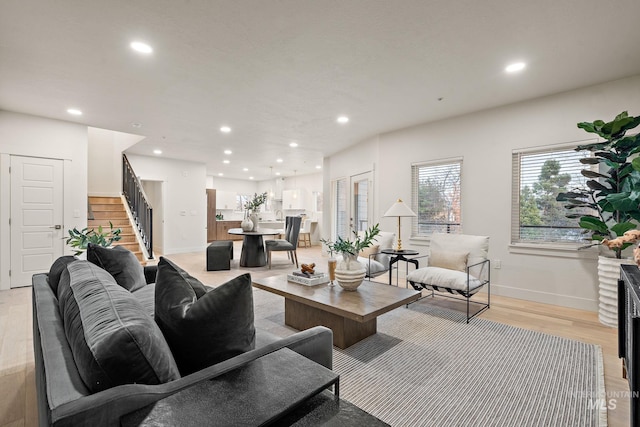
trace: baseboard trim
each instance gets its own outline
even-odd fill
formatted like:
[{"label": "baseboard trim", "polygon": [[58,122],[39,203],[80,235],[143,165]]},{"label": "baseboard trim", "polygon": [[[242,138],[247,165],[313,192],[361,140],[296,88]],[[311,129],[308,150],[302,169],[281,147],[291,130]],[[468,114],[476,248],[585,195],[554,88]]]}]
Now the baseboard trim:
[{"label": "baseboard trim", "polygon": [[598,312],[598,302],[595,300],[566,295],[562,295],[532,290],[517,288],[501,285],[492,284],[491,287],[492,294],[513,298],[548,304],[589,311]]}]

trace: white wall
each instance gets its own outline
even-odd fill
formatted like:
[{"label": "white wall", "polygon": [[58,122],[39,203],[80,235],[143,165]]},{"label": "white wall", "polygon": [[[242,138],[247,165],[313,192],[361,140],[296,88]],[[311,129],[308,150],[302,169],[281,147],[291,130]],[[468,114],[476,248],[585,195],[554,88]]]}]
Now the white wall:
[{"label": "white wall", "polygon": [[[490,236],[490,258],[502,260],[502,269],[492,269],[493,292],[507,296],[591,310],[597,310],[597,279],[595,254],[588,252],[520,249],[510,246],[511,158],[513,149],[563,143],[588,139],[592,136],[577,128],[575,123],[597,119],[612,120],[620,111],[628,110],[630,114],[640,115],[640,75],[591,87],[386,133],[329,158],[325,167],[325,192],[328,196],[327,181],[363,170],[375,163],[375,177],[376,217],[384,230],[395,231],[394,219],[380,217],[397,198],[411,201],[411,163],[463,156],[462,185],[462,220],[464,233]],[[425,242],[410,239],[410,221],[406,218],[403,222],[403,246],[428,253]],[[330,217],[325,207],[325,217]]]},{"label": "white wall", "polygon": [[145,138],[141,136],[97,128],[88,127],[88,195],[94,196],[118,197],[122,191],[122,153],[128,148]]},{"label": "white wall", "polygon": [[163,181],[164,213],[163,251],[165,255],[176,253],[203,251],[206,247],[206,171],[205,164],[157,157],[151,157],[126,154],[136,174],[141,180],[158,181]]},{"label": "white wall", "polygon": [[[5,111],[0,111],[0,275],[0,289],[9,289],[10,244],[8,220],[10,212],[9,201],[9,172],[8,168],[10,155],[16,155],[60,159],[64,160],[64,225],[61,233],[66,236],[66,230],[75,227],[80,229],[87,226],[87,127],[78,124]],[[72,253],[65,245],[65,253]]]}]

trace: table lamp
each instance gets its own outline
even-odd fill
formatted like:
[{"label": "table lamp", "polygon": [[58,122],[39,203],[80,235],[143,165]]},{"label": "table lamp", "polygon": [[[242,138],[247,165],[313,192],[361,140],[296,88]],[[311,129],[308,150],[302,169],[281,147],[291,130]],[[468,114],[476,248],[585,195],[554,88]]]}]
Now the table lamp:
[{"label": "table lamp", "polygon": [[401,236],[401,217],[418,217],[401,199],[398,199],[388,210],[384,215],[384,217],[398,217],[398,235],[397,242],[396,251],[402,251]]}]

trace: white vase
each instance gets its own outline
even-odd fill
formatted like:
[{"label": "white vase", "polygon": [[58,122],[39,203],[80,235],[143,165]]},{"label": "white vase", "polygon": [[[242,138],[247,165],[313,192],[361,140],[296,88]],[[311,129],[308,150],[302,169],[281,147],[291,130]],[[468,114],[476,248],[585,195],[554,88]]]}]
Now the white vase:
[{"label": "white vase", "polygon": [[335,276],[338,283],[345,291],[355,291],[362,282],[366,274],[366,267],[357,260],[357,255],[352,255],[347,253],[343,253],[343,260],[336,265]]},{"label": "white vase", "polygon": [[253,213],[249,215],[249,219],[251,220],[253,224],[253,229],[252,227],[251,231],[257,231],[259,219],[258,214],[254,213]]},{"label": "white vase", "polygon": [[242,230],[246,232],[248,231],[252,231],[253,227],[253,222],[247,217],[241,222],[241,226]]},{"label": "white vase", "polygon": [[620,266],[628,264],[636,264],[632,259],[621,259],[599,256],[598,261],[599,293],[599,319],[601,323],[607,326],[618,327],[618,301],[617,282],[620,277]]}]

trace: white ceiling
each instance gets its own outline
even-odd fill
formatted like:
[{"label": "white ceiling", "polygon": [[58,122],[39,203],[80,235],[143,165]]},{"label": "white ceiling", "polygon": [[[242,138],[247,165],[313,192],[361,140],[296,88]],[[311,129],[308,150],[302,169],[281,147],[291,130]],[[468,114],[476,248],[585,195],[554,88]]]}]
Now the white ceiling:
[{"label": "white ceiling", "polygon": [[[224,173],[224,177],[269,179],[271,166],[285,176],[314,172],[324,157],[367,138],[399,128],[577,88],[640,73],[639,0],[463,0],[459,1],[393,0],[99,0],[1,0],[0,5],[0,109],[83,123],[91,126],[147,136],[128,151],[149,156],[158,147],[167,157],[206,162],[208,174]],[[146,57],[129,49],[129,42],[141,39],[154,47],[154,53]],[[527,70],[517,75],[506,75],[504,66],[517,60],[527,61]],[[346,125],[336,124],[336,116],[346,114],[352,120]],[[85,113],[75,118],[65,111],[72,106]],[[223,124],[234,129],[227,135],[218,131]],[[301,146],[294,149],[287,145],[294,140]],[[233,155],[224,156],[223,149],[232,149]]]}]

